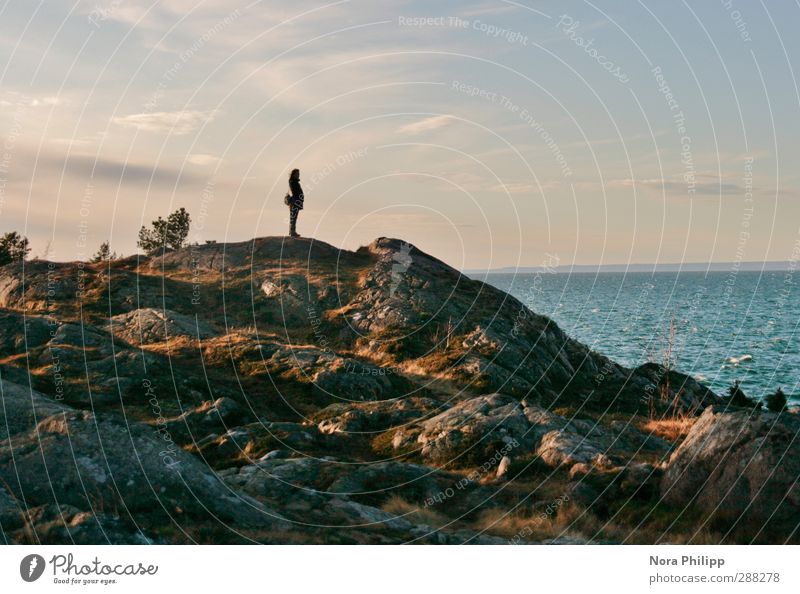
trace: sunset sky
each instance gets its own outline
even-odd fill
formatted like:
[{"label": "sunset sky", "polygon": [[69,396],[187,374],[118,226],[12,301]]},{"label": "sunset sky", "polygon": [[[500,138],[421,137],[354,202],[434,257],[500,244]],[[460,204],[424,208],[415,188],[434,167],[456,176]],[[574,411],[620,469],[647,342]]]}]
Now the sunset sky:
[{"label": "sunset sky", "polygon": [[535,266],[554,254],[562,264],[787,260],[800,240],[800,180],[799,176],[800,94],[792,65],[800,55],[799,4],[780,1],[604,2],[464,1],[442,2],[171,0],[129,2],[124,0],[10,0],[0,4],[0,230],[17,230],[30,237],[33,253],[57,260],[84,259],[107,239],[118,252],[134,254],[138,227],[183,205],[194,217],[192,240],[238,241],[286,233],[285,182],[291,168],[299,167],[307,201],[297,229],[302,233],[351,250],[380,236],[400,237],[460,268]]}]

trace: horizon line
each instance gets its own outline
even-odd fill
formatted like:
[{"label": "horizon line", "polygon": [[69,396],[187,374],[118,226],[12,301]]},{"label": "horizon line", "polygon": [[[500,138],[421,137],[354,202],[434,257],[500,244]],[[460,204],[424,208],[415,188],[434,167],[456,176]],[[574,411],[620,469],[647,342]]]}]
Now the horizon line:
[{"label": "horizon line", "polygon": [[551,267],[522,265],[518,266],[503,266],[492,268],[471,268],[461,270],[465,274],[508,274],[518,272],[541,272],[559,274],[569,273],[614,272],[735,272],[743,271],[758,272],[794,271],[797,267],[797,260],[767,260],[763,261],[748,261],[694,262],[640,263],[586,264],[564,264]]}]

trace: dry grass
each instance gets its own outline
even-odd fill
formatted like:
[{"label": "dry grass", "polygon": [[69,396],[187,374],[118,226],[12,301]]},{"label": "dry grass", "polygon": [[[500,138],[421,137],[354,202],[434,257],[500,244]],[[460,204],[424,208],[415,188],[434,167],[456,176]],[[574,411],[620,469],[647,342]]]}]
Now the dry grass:
[{"label": "dry grass", "polygon": [[530,515],[517,511],[508,513],[500,509],[491,509],[483,511],[473,525],[474,530],[483,531],[489,534],[506,538],[512,541],[539,541],[566,536],[580,537],[591,536],[592,528],[587,520],[596,520],[589,514],[584,514],[582,525],[577,527],[575,520],[580,516],[578,508],[574,506],[570,506],[550,515],[539,513]]},{"label": "dry grass", "polygon": [[472,525],[474,530],[509,539],[509,542],[540,542],[552,539],[568,537],[577,538],[596,543],[645,544],[720,544],[721,536],[703,528],[698,531],[693,523],[685,522],[670,526],[671,522],[652,521],[641,525],[636,521],[626,522],[623,516],[608,520],[600,518],[592,512],[573,504],[567,504],[551,514],[536,513],[531,515],[519,511],[507,513],[500,509],[485,510]]},{"label": "dry grass", "polygon": [[400,496],[392,495],[381,507],[382,511],[401,517],[410,522],[417,524],[423,524],[434,528],[438,528],[443,526],[449,522],[448,518],[432,509],[413,504],[408,502]]},{"label": "dry grass", "polygon": [[657,419],[650,420],[644,423],[641,428],[645,433],[651,433],[673,443],[681,441],[686,437],[696,421],[696,417],[684,417],[686,418],[666,419],[659,420]]}]

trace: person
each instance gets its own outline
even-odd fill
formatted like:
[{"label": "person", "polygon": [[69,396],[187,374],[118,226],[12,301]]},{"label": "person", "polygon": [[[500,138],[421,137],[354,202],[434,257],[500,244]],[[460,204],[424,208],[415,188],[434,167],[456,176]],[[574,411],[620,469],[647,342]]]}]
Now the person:
[{"label": "person", "polygon": [[289,207],[290,213],[290,236],[294,238],[300,237],[296,230],[296,225],[299,211],[303,209],[304,199],[304,195],[300,183],[300,173],[299,169],[293,169],[289,177],[289,193],[286,202]]}]

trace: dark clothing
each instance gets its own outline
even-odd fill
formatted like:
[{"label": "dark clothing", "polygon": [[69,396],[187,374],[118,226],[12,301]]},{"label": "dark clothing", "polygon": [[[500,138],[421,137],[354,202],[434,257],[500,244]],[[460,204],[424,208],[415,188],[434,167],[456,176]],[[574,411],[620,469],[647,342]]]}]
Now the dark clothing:
[{"label": "dark clothing", "polygon": [[304,196],[299,180],[290,180],[289,184],[290,188],[291,198],[290,208],[294,207],[299,210],[303,210]]},{"label": "dark clothing", "polygon": [[290,217],[290,235],[293,237],[297,237],[296,226],[299,211],[303,209],[304,195],[299,180],[291,179],[289,183],[290,195],[289,201]]},{"label": "dark clothing", "polygon": [[300,208],[294,206],[290,206],[290,235],[296,235],[296,224]]}]

